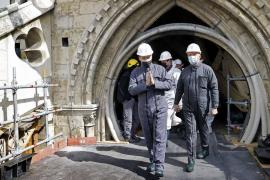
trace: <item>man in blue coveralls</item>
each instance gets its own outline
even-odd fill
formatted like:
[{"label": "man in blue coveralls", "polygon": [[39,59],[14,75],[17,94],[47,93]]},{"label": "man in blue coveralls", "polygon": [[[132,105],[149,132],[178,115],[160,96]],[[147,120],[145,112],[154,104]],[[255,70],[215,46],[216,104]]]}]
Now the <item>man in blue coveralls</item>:
[{"label": "man in blue coveralls", "polygon": [[[219,104],[219,97],[218,84],[217,79],[213,70],[211,67],[201,62],[201,52],[200,48],[197,44],[193,43],[187,47],[186,55],[187,54],[190,65],[185,68],[182,72],[178,82],[176,92],[174,105],[175,111],[181,110],[178,104],[181,98],[183,102],[183,109],[184,121],[186,129],[186,138],[188,157],[188,163],[186,167],[186,172],[193,172],[195,163],[195,158],[202,159],[206,158],[209,154],[209,132],[206,118],[208,114],[213,116],[218,113],[217,109]],[[196,155],[197,135],[197,126],[200,134],[201,141],[202,151]]]},{"label": "man in blue coveralls", "polygon": [[152,57],[153,51],[150,45],[145,43],[143,43],[138,46],[137,54],[141,62],[141,66],[134,69],[131,74],[130,78],[129,89],[130,95],[138,95],[138,108],[139,116],[144,134],[150,158],[150,162],[147,168],[147,172],[155,172],[155,175],[159,177],[163,177],[167,135],[166,130],[167,124],[166,120],[167,116],[168,105],[165,96],[165,91],[171,89],[173,82],[171,78],[167,74],[165,68],[159,65],[152,63]]}]

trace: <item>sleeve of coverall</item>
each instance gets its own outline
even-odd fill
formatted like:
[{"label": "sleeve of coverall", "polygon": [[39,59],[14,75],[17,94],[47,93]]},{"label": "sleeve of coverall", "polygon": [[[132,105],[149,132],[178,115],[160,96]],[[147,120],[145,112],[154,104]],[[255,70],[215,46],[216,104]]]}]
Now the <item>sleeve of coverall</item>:
[{"label": "sleeve of coverall", "polygon": [[177,105],[179,104],[180,100],[181,99],[184,92],[183,79],[183,75],[182,72],[178,81],[176,90],[175,95],[175,99],[174,104]]},{"label": "sleeve of coverall", "polygon": [[155,83],[154,87],[155,89],[166,90],[170,90],[172,88],[173,82],[172,77],[167,74],[165,69],[164,67],[161,73],[160,71],[161,75],[161,79],[155,78],[154,81],[155,79]]},{"label": "sleeve of coverall", "polygon": [[209,71],[212,73],[210,73],[209,82],[210,92],[212,103],[212,108],[217,108],[219,105],[219,97],[218,82],[214,72],[212,71],[214,70]]},{"label": "sleeve of coverall", "polygon": [[134,96],[135,95],[141,94],[142,93],[146,91],[147,91],[147,87],[145,83],[141,82],[138,83],[134,72],[133,70],[130,76],[129,86],[128,90],[130,94]]}]

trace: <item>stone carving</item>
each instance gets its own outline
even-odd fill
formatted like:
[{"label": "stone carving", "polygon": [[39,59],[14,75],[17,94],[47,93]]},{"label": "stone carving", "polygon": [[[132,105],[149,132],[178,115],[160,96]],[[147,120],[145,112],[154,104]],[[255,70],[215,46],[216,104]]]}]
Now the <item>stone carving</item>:
[{"label": "stone carving", "polygon": [[83,119],[85,127],[90,127],[95,126],[96,116],[96,112],[92,112],[88,115],[83,116]]},{"label": "stone carving", "polygon": [[44,64],[45,61],[49,59],[50,56],[49,53],[47,45],[44,39],[43,32],[42,30],[36,27],[32,27],[27,33],[28,34],[22,34],[16,39],[16,43],[17,41],[19,42],[24,41],[24,43],[26,47],[23,49],[21,49],[21,50],[26,57],[22,58],[20,55],[19,57],[23,59],[26,59],[29,64],[34,67],[37,67],[43,64]]}]

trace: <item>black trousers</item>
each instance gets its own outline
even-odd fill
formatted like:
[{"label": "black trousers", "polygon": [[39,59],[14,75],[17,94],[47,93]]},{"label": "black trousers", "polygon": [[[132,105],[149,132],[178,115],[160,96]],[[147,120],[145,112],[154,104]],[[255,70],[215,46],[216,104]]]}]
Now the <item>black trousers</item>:
[{"label": "black trousers", "polygon": [[189,161],[192,160],[194,161],[196,157],[197,136],[197,128],[198,128],[200,136],[201,142],[201,146],[205,146],[204,147],[209,145],[209,132],[206,120],[206,115],[202,115],[202,113],[200,112],[194,111],[196,112],[191,111],[183,110],[184,121],[186,132],[186,143],[187,147],[188,159]]}]

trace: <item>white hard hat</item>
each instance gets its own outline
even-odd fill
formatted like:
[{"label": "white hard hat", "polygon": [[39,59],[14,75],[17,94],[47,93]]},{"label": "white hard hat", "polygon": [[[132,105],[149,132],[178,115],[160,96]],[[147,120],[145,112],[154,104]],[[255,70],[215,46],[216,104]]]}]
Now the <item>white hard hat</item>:
[{"label": "white hard hat", "polygon": [[140,56],[148,56],[153,54],[153,51],[150,45],[146,43],[141,43],[143,44],[140,44],[137,51],[137,55]]},{"label": "white hard hat", "polygon": [[180,66],[182,63],[183,62],[179,59],[175,59],[174,62],[175,65],[179,64]]},{"label": "white hard hat", "polygon": [[191,52],[197,52],[201,53],[201,51],[199,45],[198,45],[194,43],[190,44],[187,48],[186,53]]},{"label": "white hard hat", "polygon": [[165,51],[163,52],[162,52],[160,56],[159,61],[162,61],[172,59],[172,57],[170,53],[171,52]]}]

